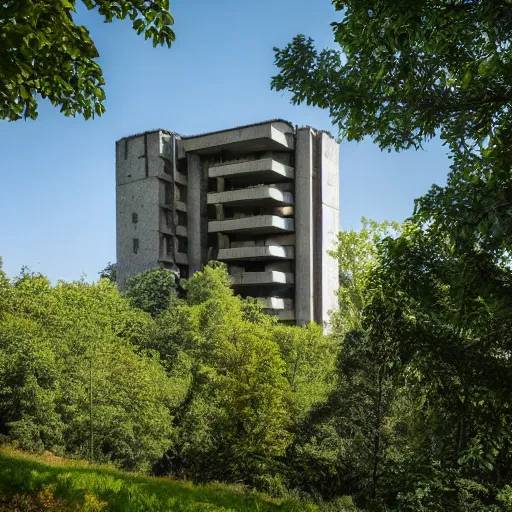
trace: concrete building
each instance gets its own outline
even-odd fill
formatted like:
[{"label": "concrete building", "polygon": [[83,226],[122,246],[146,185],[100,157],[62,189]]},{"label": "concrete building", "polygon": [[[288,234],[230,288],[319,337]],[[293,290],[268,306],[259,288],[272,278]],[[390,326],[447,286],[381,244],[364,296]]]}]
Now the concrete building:
[{"label": "concrete building", "polygon": [[258,297],[266,310],[283,321],[301,325],[313,321],[326,325],[329,311],[337,308],[338,265],[326,252],[334,246],[339,228],[339,147],[330,134],[307,127],[298,129],[287,121],[275,120],[201,135],[181,136],[172,131],[156,130],[124,138],[116,144],[117,240],[117,275],[121,288],[129,277],[152,268],[164,268],[179,272],[181,277],[187,277],[199,270],[210,260],[220,260],[228,265],[235,291],[243,296]]}]

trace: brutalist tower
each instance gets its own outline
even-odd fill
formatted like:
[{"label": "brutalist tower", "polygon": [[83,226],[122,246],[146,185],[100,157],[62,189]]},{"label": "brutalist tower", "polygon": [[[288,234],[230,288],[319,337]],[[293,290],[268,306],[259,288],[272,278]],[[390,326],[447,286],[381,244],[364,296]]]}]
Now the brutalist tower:
[{"label": "brutalist tower", "polygon": [[212,259],[227,263],[236,293],[258,298],[268,312],[282,321],[302,325],[312,321],[326,326],[329,311],[337,308],[338,262],[327,253],[336,243],[339,227],[339,146],[329,133],[307,127],[297,128],[285,120],[274,120],[200,135],[184,136],[163,129],[151,131],[120,139],[116,145],[117,268],[118,281],[121,289],[129,277],[152,268],[167,268],[187,278]]}]

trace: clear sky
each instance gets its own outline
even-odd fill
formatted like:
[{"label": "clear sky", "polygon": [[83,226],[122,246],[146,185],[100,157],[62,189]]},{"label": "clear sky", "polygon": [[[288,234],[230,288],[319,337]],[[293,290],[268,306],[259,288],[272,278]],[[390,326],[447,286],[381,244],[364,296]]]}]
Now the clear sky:
[{"label": "clear sky", "polygon": [[[81,9],[76,19],[88,27],[96,43],[107,84],[107,113],[101,118],[87,121],[65,117],[50,105],[42,101],[38,121],[0,122],[0,252],[8,275],[16,275],[24,264],[54,280],[94,279],[108,261],[115,261],[115,141],[126,135],[155,128],[171,129],[186,135],[282,117],[296,124],[330,130],[336,135],[326,112],[310,107],[289,105],[289,95],[270,91],[270,79],[276,72],[273,62],[273,46],[282,47],[300,32],[313,37],[320,46],[334,46],[330,23],[340,18],[328,0],[171,0],[171,11],[175,18],[176,41],[171,49],[155,48],[132,30],[129,21],[104,24],[96,13]],[[444,183],[449,164],[444,147],[436,139],[419,152],[383,153],[370,140],[359,143],[342,143],[340,151],[341,228],[358,227],[360,217],[401,221],[411,214],[414,199],[426,192],[432,183]]]}]

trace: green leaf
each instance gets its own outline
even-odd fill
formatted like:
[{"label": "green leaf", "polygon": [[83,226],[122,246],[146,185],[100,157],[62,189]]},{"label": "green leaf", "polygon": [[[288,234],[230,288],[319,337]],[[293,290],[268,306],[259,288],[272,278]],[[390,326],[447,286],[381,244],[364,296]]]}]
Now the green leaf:
[{"label": "green leaf", "polygon": [[20,93],[21,97],[25,100],[29,99],[31,96],[30,92],[28,91],[27,90],[24,85],[20,85],[19,88]]}]

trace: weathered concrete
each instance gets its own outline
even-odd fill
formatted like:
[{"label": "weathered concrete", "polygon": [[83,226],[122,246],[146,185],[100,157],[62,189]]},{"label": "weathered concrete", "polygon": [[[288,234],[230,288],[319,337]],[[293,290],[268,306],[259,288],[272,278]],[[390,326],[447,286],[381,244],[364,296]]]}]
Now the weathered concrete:
[{"label": "weathered concrete", "polygon": [[288,124],[281,122],[269,122],[267,123],[244,126],[234,129],[196,136],[183,139],[183,148],[188,153],[193,152],[204,155],[217,153],[223,150],[238,152],[272,151],[273,150],[282,151],[287,150],[292,151],[294,147],[293,129]]},{"label": "weathered concrete", "polygon": [[338,267],[336,261],[326,253],[335,246],[339,224],[338,146],[330,135],[308,128],[294,129],[289,123],[278,120],[185,138],[164,130],[143,133],[118,141],[116,148],[117,227],[118,272],[121,288],[127,277],[151,268],[160,267],[192,274],[212,258],[227,261],[234,284],[240,293],[265,297],[265,310],[282,321],[304,324],[314,320],[326,326],[329,319],[329,311],[337,308]]},{"label": "weathered concrete", "polygon": [[295,321],[295,312],[294,303],[292,299],[287,299],[272,297],[268,297],[264,298],[257,298],[258,301],[262,306],[266,313],[272,316],[276,316],[279,321]]},{"label": "weathered concrete", "polygon": [[176,252],[175,254],[175,258],[168,256],[164,255],[160,257],[160,261],[170,263],[175,263],[181,265],[187,265],[189,264],[188,259],[188,255],[184,253]]},{"label": "weathered concrete", "polygon": [[251,260],[282,259],[294,259],[294,247],[273,246],[259,247],[254,246],[252,247],[244,247],[224,249],[219,249],[217,258],[221,261],[226,261],[239,259],[242,260]]},{"label": "weathered concrete", "polygon": [[174,179],[176,182],[177,183],[186,186],[188,186],[188,181],[187,176],[186,176],[182,173],[177,171],[176,173],[175,171]]},{"label": "weathered concrete", "polygon": [[230,244],[230,248],[234,248],[251,247],[255,247],[256,245],[256,241],[254,240],[248,240],[244,241],[232,241]]},{"label": "weathered concrete", "polygon": [[226,206],[251,206],[258,205],[262,206],[271,205],[277,205],[282,206],[289,205],[293,205],[293,193],[280,190],[276,185],[265,185],[255,187],[229,191],[213,193],[209,193],[207,198],[208,204],[222,204]]},{"label": "weathered concrete", "polygon": [[256,183],[275,183],[285,180],[293,180],[295,175],[293,167],[285,165],[270,158],[248,161],[214,166],[209,168],[209,178],[223,177],[233,179],[242,179],[247,183],[251,184]]},{"label": "weathered concrete", "polygon": [[287,234],[285,235],[274,235],[265,238],[265,245],[269,246],[272,245],[295,246],[296,236],[293,234]]},{"label": "weathered concrete", "polygon": [[268,313],[277,316],[278,321],[283,322],[292,322],[296,321],[295,309],[286,309],[284,310],[268,310]]},{"label": "weathered concrete", "polygon": [[336,294],[339,283],[339,272],[338,261],[329,255],[328,251],[334,249],[339,231],[339,146],[327,133],[322,133],[320,141],[321,168],[322,172],[321,179],[322,201],[321,205],[322,219],[321,266],[322,270],[320,288],[317,293],[321,293],[321,310],[320,314],[325,328],[329,323],[329,312],[338,310],[338,300]]},{"label": "weathered concrete", "polygon": [[128,183],[117,187],[116,202],[117,248],[117,274],[119,286],[123,288],[128,278],[158,265],[160,246],[159,219],[159,209],[149,207],[151,201],[158,205],[159,195],[159,180],[155,178],[150,178],[138,183]]},{"label": "weathered concrete", "polygon": [[296,228],[295,232],[296,246],[296,267],[295,271],[296,277],[295,300],[296,319],[298,325],[304,325],[314,320],[314,284],[313,261],[313,178],[315,153],[314,143],[315,133],[309,128],[297,130],[297,146],[295,168],[296,177],[295,186],[295,212]]},{"label": "weathered concrete", "polygon": [[256,216],[236,219],[232,219],[221,221],[210,221],[208,224],[208,233],[225,232],[244,232],[249,231],[255,234],[260,234],[287,231],[294,231],[294,219],[284,218],[268,215],[266,216]]},{"label": "weathered concrete", "polygon": [[202,245],[201,226],[201,192],[202,170],[201,160],[198,155],[192,154],[188,154],[188,161],[187,215],[189,236],[188,245],[188,258],[190,275],[202,269],[203,263],[202,255],[204,250]]},{"label": "weathered concrete", "polygon": [[265,271],[271,271],[288,272],[292,272],[293,270],[292,266],[292,262],[288,260],[289,261],[273,261],[266,264],[265,265]]},{"label": "weathered concrete", "polygon": [[294,308],[294,304],[293,299],[289,299],[274,297],[266,297],[264,298],[259,298],[257,299],[264,309],[285,310],[291,310]]},{"label": "weathered concrete", "polygon": [[268,272],[244,272],[233,274],[231,274],[234,286],[251,286],[274,285],[278,285],[281,287],[293,286],[294,282],[294,274],[275,271],[270,271]]},{"label": "weathered concrete", "polygon": [[117,274],[120,288],[124,287],[128,278],[147,270],[158,267],[164,244],[162,236],[160,207],[165,201],[165,186],[172,178],[173,138],[162,130],[157,130],[121,140],[116,145],[116,209],[117,243]]}]

